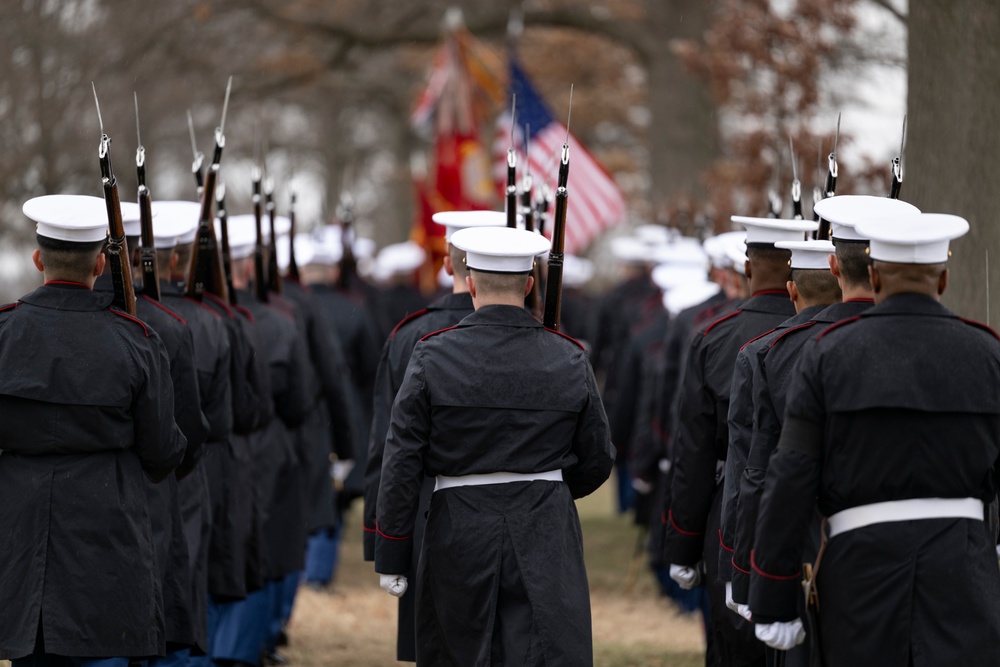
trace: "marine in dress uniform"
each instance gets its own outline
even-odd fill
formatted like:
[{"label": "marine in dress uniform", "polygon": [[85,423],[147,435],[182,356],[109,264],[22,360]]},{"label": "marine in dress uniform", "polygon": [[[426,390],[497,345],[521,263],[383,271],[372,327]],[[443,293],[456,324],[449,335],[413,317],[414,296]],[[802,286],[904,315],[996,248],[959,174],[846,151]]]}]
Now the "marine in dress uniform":
[{"label": "marine in dress uniform", "polygon": [[239,304],[252,315],[257,348],[265,352],[270,390],[270,418],[250,437],[259,536],[261,540],[263,588],[250,593],[246,599],[228,605],[220,620],[213,655],[218,660],[232,663],[259,664],[261,651],[272,650],[278,629],[272,625],[285,576],[302,568],[305,543],[304,525],[292,519],[302,514],[300,488],[295,484],[301,479],[294,432],[307,418],[314,396],[302,379],[309,363],[307,346],[287,308],[273,307],[260,301],[249,290],[254,269],[251,257],[256,242],[253,216],[233,216],[228,219],[232,277]]},{"label": "marine in dress uniform", "polygon": [[19,665],[101,665],[126,667],[129,658],[162,654],[165,649],[164,620],[144,479],[164,480],[183,459],[186,439],[176,426],[168,357],[158,334],[142,322],[110,306],[111,298],[91,289],[105,262],[101,252],[107,233],[105,204],[101,198],[57,195],[32,199],[24,204],[24,215],[38,223],[34,262],[45,278],[45,285],[0,309],[0,417],[5,425],[0,466],[0,525],[5,526],[5,547],[0,553],[0,657]]},{"label": "marine in dress uniform", "polygon": [[[753,361],[752,435],[745,469],[737,476],[739,486],[735,512],[724,524],[724,542],[732,547],[732,589],[734,601],[748,610],[750,555],[767,464],[780,435],[791,370],[802,349],[830,324],[859,314],[873,305],[868,272],[868,239],[860,237],[854,228],[858,221],[906,212],[919,213],[918,209],[907,203],[882,197],[843,195],[822,200],[816,204],[816,212],[831,223],[835,253],[829,260],[830,273],[837,279],[842,292],[842,300],[823,309],[808,321],[770,337],[767,345],[759,345]],[[720,552],[720,571],[726,555]],[[817,544],[811,551],[810,559],[814,557]]]},{"label": "marine in dress uniform", "polygon": [[1000,579],[995,550],[996,536],[984,526],[984,504],[996,496],[996,475],[1000,452],[1000,342],[989,328],[957,317],[937,301],[947,285],[948,243],[969,229],[965,219],[939,214],[909,215],[857,225],[858,234],[870,238],[871,278],[876,305],[857,316],[828,327],[800,357],[789,386],[782,434],[768,467],[752,555],[750,602],[758,636],[775,648],[790,648],[804,635],[798,609],[803,544],[815,507],[827,518],[828,540],[821,558],[816,582],[820,603],[820,648],[826,666],[873,664],[893,666],[956,665],[994,665],[1000,652]]},{"label": "marine in dress uniform", "polygon": [[[173,259],[158,263],[158,267],[171,270],[159,273],[161,302],[188,322],[194,341],[194,354],[203,412],[209,422],[209,432],[205,447],[204,461],[212,460],[219,455],[211,450],[218,448],[228,451],[233,424],[231,374],[231,349],[228,335],[221,316],[203,302],[186,296],[187,273],[200,214],[200,206],[197,202],[160,200],[152,202],[154,237],[174,238],[174,251],[161,253]],[[209,476],[207,466],[200,464],[182,480],[180,487],[185,530],[193,566],[193,607],[199,629],[196,644],[201,653],[207,650],[209,582],[209,555],[213,530],[213,512],[212,499],[223,496],[227,481]]]},{"label": "marine in dress uniform", "polygon": [[397,595],[406,590],[420,487],[425,474],[437,477],[417,574],[417,664],[433,665],[509,664],[592,665],[590,606],[580,530],[573,499],[594,492],[611,474],[615,451],[588,357],[575,342],[542,327],[522,306],[529,288],[533,257],[548,248],[548,241],[534,233],[508,228],[463,229],[452,236],[451,243],[467,252],[470,291],[477,310],[451,329],[426,337],[415,347],[392,411],[377,505],[376,568],[384,588]]},{"label": "marine in dress uniform", "polygon": [[[392,406],[401,384],[414,346],[426,335],[454,326],[474,311],[472,299],[465,279],[468,274],[465,252],[450,244],[451,235],[460,229],[491,226],[502,227],[506,225],[506,216],[503,212],[487,211],[436,212],[432,219],[445,227],[448,250],[444,266],[453,284],[452,292],[399,322],[384,345],[376,377],[373,405],[373,417],[365,477],[364,530],[364,560],[375,561],[376,509],[386,435],[388,431]],[[412,662],[416,660],[415,629],[415,593],[412,589],[400,596],[397,639],[397,660]],[[405,574],[409,580],[414,580],[425,526],[424,513],[428,508],[433,490],[433,478],[427,478],[423,485],[413,533],[413,561]]]},{"label": "marine in dress uniform", "polygon": [[[184,533],[179,481],[193,470],[202,458],[209,425],[201,410],[201,402],[195,365],[193,338],[185,320],[155,299],[145,294],[136,294],[136,316],[158,333],[168,354],[174,397],[174,419],[188,441],[184,459],[173,475],[158,483],[146,482],[150,518],[161,581],[166,629],[166,656],[150,661],[157,665],[183,664],[188,658],[192,647],[196,646],[200,631],[192,603],[192,566]],[[121,203],[123,226],[127,239],[127,247],[132,249],[133,276],[139,275],[136,270],[140,253],[141,224],[139,206],[133,203]],[[94,290],[113,295],[113,286],[109,268],[106,264],[104,273],[95,281]],[[170,238],[169,242],[171,249],[176,239]]]},{"label": "marine in dress uniform", "polygon": [[719,475],[728,449],[727,417],[729,408],[730,387],[736,355],[745,343],[787,319],[795,312],[785,287],[789,272],[790,251],[774,248],[774,242],[802,239],[804,233],[816,229],[816,222],[751,218],[734,216],[733,221],[747,228],[747,256],[746,273],[750,283],[751,296],[739,308],[701,328],[691,339],[684,370],[677,419],[677,435],[672,445],[672,477],[665,550],[671,577],[683,587],[695,585],[700,579],[700,563],[704,562],[711,609],[709,645],[718,663],[726,665],[756,664],[763,660],[763,646],[755,639],[750,625],[727,610],[724,585],[718,578],[718,562],[721,492]]},{"label": "marine in dress uniform", "polygon": [[[749,574],[749,565],[734,557],[737,515],[745,508],[741,505],[740,485],[750,457],[761,454],[754,419],[754,397],[766,389],[765,380],[759,370],[759,360],[773,345],[791,332],[810,325],[814,316],[834,302],[839,302],[842,296],[837,278],[830,272],[829,259],[835,247],[827,240],[776,242],[776,247],[790,250],[792,254],[790,262],[791,275],[786,289],[797,313],[770,331],[746,343],[737,355],[731,387],[728,418],[729,447],[726,459],[719,539],[719,577],[726,585],[726,604],[733,611],[750,621],[745,592],[745,580],[737,580],[738,575]],[[743,595],[734,592],[740,583],[744,583]],[[804,652],[802,664],[806,664],[809,655]],[[751,469],[760,465],[751,461]]]},{"label": "marine in dress uniform", "polygon": [[387,245],[377,255],[371,277],[378,286],[378,298],[370,305],[378,332],[378,339],[380,343],[388,337],[397,323],[412,314],[423,310],[428,301],[414,285],[416,272],[424,263],[426,254],[420,245],[412,241]]}]

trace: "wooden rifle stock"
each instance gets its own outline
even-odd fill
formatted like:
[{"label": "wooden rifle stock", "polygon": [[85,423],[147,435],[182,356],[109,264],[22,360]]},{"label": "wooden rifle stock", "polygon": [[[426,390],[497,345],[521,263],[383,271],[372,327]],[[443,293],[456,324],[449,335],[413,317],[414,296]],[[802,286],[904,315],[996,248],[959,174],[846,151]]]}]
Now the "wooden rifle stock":
[{"label": "wooden rifle stock", "polygon": [[151,206],[151,194],[145,182],[145,154],[141,144],[137,150],[136,162],[137,166],[138,190],[137,196],[140,214],[141,234],[141,245],[140,266],[142,282],[142,294],[159,302],[160,293],[156,261],[155,240],[153,229]]},{"label": "wooden rifle stock", "polygon": [[228,222],[225,201],[225,185],[222,183],[218,183],[216,189],[217,215],[220,227],[220,235],[219,242],[226,285],[230,304],[237,305],[237,296],[233,284],[232,279],[231,256],[228,235]]},{"label": "wooden rifle stock", "polygon": [[558,183],[555,200],[555,213],[551,247],[548,263],[548,277],[546,287],[543,322],[545,327],[558,331],[560,325],[565,232],[568,197],[567,187],[569,164],[569,147],[567,142],[562,149],[562,157],[559,170]]},{"label": "wooden rifle stock", "polygon": [[262,233],[261,184],[261,176],[260,169],[255,166],[252,171],[253,187],[252,201],[255,219],[256,242],[254,256],[254,265],[255,271],[254,280],[255,294],[259,301],[266,303],[269,301],[267,282],[265,256]]},{"label": "wooden rifle stock", "polygon": [[277,294],[281,294],[282,290],[282,286],[277,257],[275,215],[276,217],[276,207],[273,197],[273,186],[270,182],[270,176],[265,186],[266,210],[268,214],[270,237],[268,247],[268,288]]},{"label": "wooden rifle stock", "polygon": [[296,222],[295,213],[296,195],[293,191],[290,196],[289,221],[290,221],[289,238],[289,258],[288,273],[290,277],[297,282],[300,282],[300,275],[295,253],[295,246],[294,241],[296,234]]},{"label": "wooden rifle stock", "polygon": [[[188,282],[187,296],[201,301],[206,290],[224,300],[228,300],[228,292],[219,248],[214,231],[212,208],[219,167],[219,163],[214,161],[207,172],[204,189],[202,195],[198,229],[196,236],[196,246],[193,253]],[[216,155],[221,155],[221,146],[216,145]]]},{"label": "wooden rifle stock", "polygon": [[129,254],[122,221],[119,194],[110,159],[110,139],[106,134],[102,134],[99,156],[102,175],[103,190],[109,224],[109,237],[106,250],[111,272],[114,295],[113,304],[130,315],[135,316],[136,312],[135,296],[131,270],[131,260]]}]

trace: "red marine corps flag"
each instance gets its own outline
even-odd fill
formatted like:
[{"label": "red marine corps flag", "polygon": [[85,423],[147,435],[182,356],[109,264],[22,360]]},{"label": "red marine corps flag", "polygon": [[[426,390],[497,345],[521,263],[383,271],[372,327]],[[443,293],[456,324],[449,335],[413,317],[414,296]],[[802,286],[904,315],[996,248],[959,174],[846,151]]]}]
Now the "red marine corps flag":
[{"label": "red marine corps flag", "polygon": [[431,220],[431,215],[438,211],[492,209],[498,205],[490,173],[489,155],[480,140],[480,126],[491,118],[503,95],[503,63],[464,28],[460,11],[450,10],[445,19],[446,33],[433,62],[427,86],[418,99],[410,123],[418,130],[433,137],[433,152],[430,160],[416,159],[412,170],[418,202],[411,238],[427,249],[430,260],[422,273],[422,287],[433,290],[445,251],[444,228]]}]

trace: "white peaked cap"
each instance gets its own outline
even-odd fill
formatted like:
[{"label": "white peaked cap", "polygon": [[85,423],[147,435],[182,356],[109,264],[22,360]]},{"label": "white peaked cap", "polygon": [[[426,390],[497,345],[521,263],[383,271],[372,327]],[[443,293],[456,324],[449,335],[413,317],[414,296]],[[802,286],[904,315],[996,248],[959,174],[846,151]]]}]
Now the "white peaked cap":
[{"label": "white peaked cap", "polygon": [[733,247],[738,247],[744,258],[739,262],[742,267],[745,258],[745,250],[746,231],[732,231],[719,234],[705,239],[702,245],[705,252],[714,267],[721,269],[731,268],[733,264],[729,250]]},{"label": "white peaked cap", "polygon": [[594,263],[587,259],[573,255],[565,255],[563,261],[563,285],[567,287],[581,287],[586,284],[592,279],[595,272]]},{"label": "white peaked cap", "polygon": [[[256,233],[255,216],[251,214],[241,214],[227,217],[227,233],[231,259],[236,260],[245,259],[253,255],[257,242]],[[216,223],[216,234],[221,237],[221,224]]]},{"label": "white peaked cap", "polygon": [[729,262],[729,268],[742,275],[746,275],[746,267],[745,265],[748,260],[746,252],[747,247],[745,241],[737,237],[729,237],[725,245],[724,250]]},{"label": "white peaked cap", "polygon": [[763,245],[772,245],[777,242],[803,240],[804,233],[817,231],[818,223],[813,221],[737,216],[732,216],[730,220],[744,226],[747,234],[746,239],[747,246],[756,244]]},{"label": "white peaked cap", "polygon": [[167,248],[192,243],[195,239],[201,212],[201,204],[191,201],[177,201],[165,200],[151,202],[151,207],[154,216],[153,221],[154,243],[157,248]]},{"label": "white peaked cap", "polygon": [[505,227],[483,227],[460,230],[452,236],[451,243],[467,253],[466,263],[469,268],[484,271],[503,273],[526,273],[532,270],[536,256],[549,251],[550,243],[545,237],[533,232]]},{"label": "white peaked cap", "polygon": [[85,195],[46,195],[33,198],[25,202],[22,207],[23,214],[36,223],[36,231],[39,236],[62,241],[82,243],[93,243],[107,238],[109,229],[105,202],[102,198]]},{"label": "white peaked cap", "polygon": [[699,269],[703,272],[707,271],[709,264],[708,256],[697,239],[684,237],[680,237],[668,244],[658,247],[652,255],[655,262],[662,265],[679,266],[685,266]]},{"label": "white peaked cap", "polygon": [[717,284],[702,277],[699,281],[686,282],[666,291],[663,296],[663,305],[671,316],[675,316],[685,309],[700,304],[718,293],[722,290]]},{"label": "white peaked cap", "polygon": [[498,211],[476,210],[478,211],[446,211],[433,214],[432,219],[435,223],[445,226],[446,230],[445,240],[450,242],[451,236],[455,231],[472,227],[493,227],[506,226],[507,221],[506,213]]},{"label": "white peaked cap", "polygon": [[919,209],[911,204],[891,198],[866,195],[839,195],[816,202],[813,210],[821,217],[831,223],[832,237],[839,240],[868,242],[869,238],[860,234],[856,228],[859,223],[866,221],[873,223],[902,216],[920,213]]},{"label": "white peaked cap", "polygon": [[[286,216],[276,215],[274,221],[275,233],[278,238],[288,235],[291,229],[291,220]],[[269,215],[265,213],[262,216],[261,226],[263,239],[268,242],[270,241],[271,224]]]},{"label": "white peaked cap", "polygon": [[611,240],[611,250],[614,257],[620,261],[627,263],[653,263],[652,255],[650,251],[650,247],[637,238],[632,236],[620,236]]},{"label": "white peaked cap", "polygon": [[780,242],[776,243],[774,247],[791,250],[792,254],[789,266],[793,269],[829,270],[829,256],[835,252],[835,246],[829,240],[808,240],[806,241]]},{"label": "white peaked cap", "polygon": [[969,223],[964,218],[947,214],[925,213],[917,215],[901,215],[892,219],[874,220],[863,221],[857,225],[859,233],[870,239],[870,258],[879,261],[906,264],[934,264],[946,262],[949,256],[949,240],[961,237],[969,231]]},{"label": "white peaked cap", "polygon": [[651,274],[651,279],[658,288],[665,291],[687,283],[691,283],[703,281],[706,277],[706,272],[703,266],[662,264],[655,267]]},{"label": "white peaked cap", "polygon": [[381,278],[387,278],[393,275],[410,273],[421,267],[426,257],[426,252],[418,243],[411,241],[387,245],[377,254],[376,261],[375,274]]},{"label": "white peaked cap", "polygon": [[647,246],[651,245],[655,246],[669,243],[671,240],[671,232],[667,227],[657,224],[643,224],[633,228],[633,236]]},{"label": "white peaked cap", "polygon": [[135,237],[141,235],[141,216],[139,204],[132,202],[121,202],[120,205],[124,232],[127,237]]},{"label": "white peaked cap", "polygon": [[[296,263],[300,267],[315,263],[314,260],[319,243],[310,233],[296,233],[294,241]],[[289,235],[278,236],[276,243],[277,260],[279,269],[283,271],[290,266]]]}]

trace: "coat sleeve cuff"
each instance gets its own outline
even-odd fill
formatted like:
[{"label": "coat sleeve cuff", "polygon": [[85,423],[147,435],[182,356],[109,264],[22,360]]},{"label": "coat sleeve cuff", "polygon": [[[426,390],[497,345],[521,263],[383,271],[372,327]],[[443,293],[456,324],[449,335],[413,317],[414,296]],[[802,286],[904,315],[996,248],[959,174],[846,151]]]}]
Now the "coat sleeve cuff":
[{"label": "coat sleeve cuff", "polygon": [[382,574],[405,574],[410,570],[411,564],[413,544],[412,536],[393,536],[387,535],[377,530],[375,541],[375,571]]},{"label": "coat sleeve cuff", "polygon": [[363,528],[363,557],[365,562],[371,562],[375,560],[376,540],[376,531],[366,525]]},{"label": "coat sleeve cuff", "polygon": [[760,569],[754,561],[753,554],[751,554],[752,572],[750,576],[749,602],[755,622],[762,623],[791,621],[799,616],[800,598],[804,595],[801,583],[801,572],[788,575],[773,574]]},{"label": "coat sleeve cuff", "polygon": [[668,511],[665,518],[666,526],[666,532],[664,550],[667,562],[680,565],[691,566],[703,559],[705,533],[688,530],[678,525],[674,519],[672,512]]}]

